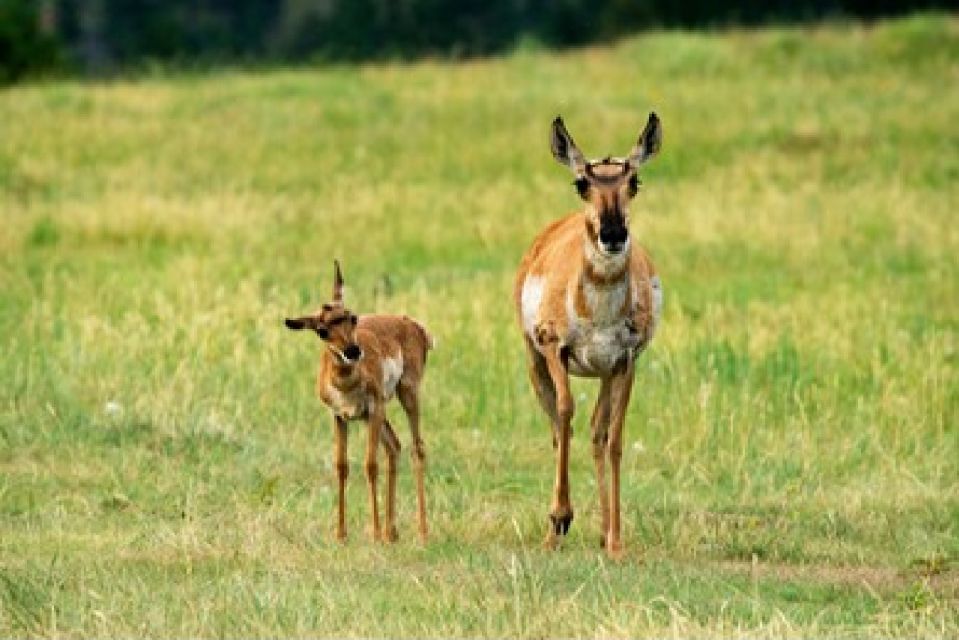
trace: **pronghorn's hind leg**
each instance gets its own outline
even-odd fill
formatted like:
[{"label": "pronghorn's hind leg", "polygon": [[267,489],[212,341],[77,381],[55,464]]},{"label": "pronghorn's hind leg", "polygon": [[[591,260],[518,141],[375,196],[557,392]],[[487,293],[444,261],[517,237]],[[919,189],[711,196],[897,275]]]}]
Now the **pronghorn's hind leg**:
[{"label": "pronghorn's hind leg", "polygon": [[384,542],[395,542],[398,538],[398,533],[395,525],[396,519],[396,498],[397,464],[401,446],[389,420],[383,420],[380,437],[387,455],[387,486],[386,509],[386,521],[385,526],[382,530],[382,538]]},{"label": "pronghorn's hind leg", "polygon": [[609,507],[608,488],[606,474],[606,464],[607,446],[611,411],[610,396],[611,383],[609,377],[604,377],[601,382],[601,386],[594,411],[591,420],[591,437],[601,518],[601,529],[600,546],[605,548],[609,527]]},{"label": "pronghorn's hind leg", "polygon": [[416,383],[412,380],[401,379],[397,389],[397,395],[400,403],[408,419],[412,440],[411,454],[416,482],[417,500],[417,513],[419,533],[421,541],[425,543],[428,536],[428,530],[425,500],[425,448],[421,436],[419,426],[419,411],[418,394]]},{"label": "pronghorn's hind leg", "polygon": [[545,360],[544,356],[537,351],[530,338],[526,336],[525,341],[527,351],[528,371],[531,382],[541,407],[547,415],[552,435],[552,441],[554,450],[558,445],[559,434],[557,427],[559,420],[557,414],[556,389]]}]

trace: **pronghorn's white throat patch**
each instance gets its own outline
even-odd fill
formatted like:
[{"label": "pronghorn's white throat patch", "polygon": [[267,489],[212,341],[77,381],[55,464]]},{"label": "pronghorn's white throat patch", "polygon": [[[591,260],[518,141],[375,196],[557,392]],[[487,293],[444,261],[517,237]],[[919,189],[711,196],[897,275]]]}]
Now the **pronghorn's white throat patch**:
[{"label": "pronghorn's white throat patch", "polygon": [[628,235],[622,249],[619,253],[613,254],[608,253],[587,237],[584,241],[586,258],[597,272],[604,274],[621,271],[629,260],[629,251],[631,239]]}]

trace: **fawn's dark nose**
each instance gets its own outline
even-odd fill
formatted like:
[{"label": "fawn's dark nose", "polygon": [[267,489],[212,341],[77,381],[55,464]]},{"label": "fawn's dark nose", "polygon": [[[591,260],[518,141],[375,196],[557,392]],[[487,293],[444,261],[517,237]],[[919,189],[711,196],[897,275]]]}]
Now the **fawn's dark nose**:
[{"label": "fawn's dark nose", "polygon": [[355,361],[359,359],[362,353],[360,347],[356,344],[351,344],[344,349],[344,355],[347,359],[351,361]]}]

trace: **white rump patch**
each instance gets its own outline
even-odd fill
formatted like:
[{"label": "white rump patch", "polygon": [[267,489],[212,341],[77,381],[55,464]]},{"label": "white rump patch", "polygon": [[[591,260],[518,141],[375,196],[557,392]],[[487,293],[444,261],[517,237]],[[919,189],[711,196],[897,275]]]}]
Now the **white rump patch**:
[{"label": "white rump patch", "polygon": [[531,337],[535,336],[535,328],[536,320],[544,294],[545,278],[540,276],[528,276],[524,282],[521,297],[521,310],[524,329],[527,335]]},{"label": "white rump patch", "polygon": [[382,369],[383,377],[382,381],[385,399],[390,399],[394,395],[396,388],[404,369],[404,363],[401,352],[394,357],[390,358],[384,358],[382,361]]}]

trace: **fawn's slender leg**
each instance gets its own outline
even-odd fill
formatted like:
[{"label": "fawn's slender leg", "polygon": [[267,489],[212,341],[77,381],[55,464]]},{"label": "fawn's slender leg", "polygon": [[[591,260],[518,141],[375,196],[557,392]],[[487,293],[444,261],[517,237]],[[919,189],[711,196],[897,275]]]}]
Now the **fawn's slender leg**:
[{"label": "fawn's slender leg", "polygon": [[527,336],[525,340],[527,352],[528,374],[540,405],[548,418],[552,436],[552,441],[554,449],[558,446],[559,434],[556,427],[559,422],[557,414],[556,390],[544,358],[535,348],[531,340]]},{"label": "fawn's slender leg", "polygon": [[627,410],[633,383],[634,365],[631,359],[621,371],[615,372],[611,382],[611,415],[608,451],[611,468],[610,519],[606,548],[609,555],[613,557],[621,557],[623,549],[621,538],[620,495],[620,466],[622,454],[622,435],[625,416]]},{"label": "fawn's slender leg", "polygon": [[396,501],[397,464],[401,445],[389,420],[384,420],[381,432],[381,439],[387,454],[387,472],[388,482],[387,486],[386,519],[385,527],[382,532],[382,539],[386,542],[393,542],[398,540],[398,533],[395,525],[396,519],[396,511],[395,507]]},{"label": "fawn's slender leg", "polygon": [[610,378],[602,378],[601,386],[594,411],[591,420],[591,436],[601,519],[601,528],[600,547],[605,546],[609,528],[610,510],[606,474],[606,461],[610,414]]},{"label": "fawn's slender leg", "polygon": [[345,494],[347,478],[349,471],[347,459],[347,422],[343,418],[334,415],[334,464],[338,481],[338,500],[337,504],[338,514],[336,533],[336,538],[341,541],[346,540]]},{"label": "fawn's slender leg", "polygon": [[371,413],[368,423],[368,431],[367,448],[365,462],[365,472],[368,488],[368,494],[371,513],[371,536],[374,541],[380,538],[380,526],[376,488],[378,475],[377,450],[384,422],[383,407],[378,407]]},{"label": "fawn's slender leg", "polygon": [[573,519],[573,511],[570,503],[568,470],[571,430],[571,420],[575,409],[570,389],[567,362],[568,355],[554,343],[544,353],[546,364],[556,392],[556,413],[557,423],[555,427],[558,438],[554,491],[550,513],[551,525],[545,542],[547,547],[552,548],[556,546],[559,536],[566,535]]},{"label": "fawn's slender leg", "polygon": [[419,428],[419,408],[417,390],[413,384],[405,384],[401,381],[397,392],[398,398],[407,416],[412,438],[412,449],[411,454],[417,488],[417,512],[420,540],[426,542],[428,535],[428,530],[425,500],[425,450]]}]

